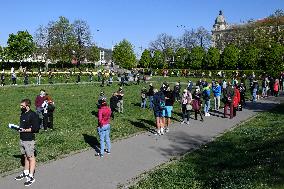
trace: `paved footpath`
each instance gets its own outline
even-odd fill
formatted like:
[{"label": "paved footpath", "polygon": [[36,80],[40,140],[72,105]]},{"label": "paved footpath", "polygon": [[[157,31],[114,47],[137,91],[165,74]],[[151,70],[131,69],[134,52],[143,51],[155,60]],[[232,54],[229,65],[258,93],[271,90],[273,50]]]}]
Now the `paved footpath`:
[{"label": "paved footpath", "polygon": [[[173,124],[168,134],[161,136],[155,136],[151,133],[147,132],[136,136],[113,143],[111,156],[106,154],[104,158],[97,157],[93,149],[42,165],[38,166],[35,174],[36,182],[29,188],[38,189],[91,189],[96,188],[113,189],[122,184],[125,184],[132,179],[149,170],[154,168],[159,165],[168,161],[175,156],[183,154],[197,148],[202,144],[209,142],[229,129],[253,116],[258,112],[268,110],[277,104],[279,100],[272,100],[260,101],[254,104],[248,103],[248,109],[245,109],[241,112],[237,112],[237,116],[233,120],[222,118],[222,114],[212,113],[215,116],[206,117],[204,122],[197,121],[192,119],[190,121],[190,125],[182,125],[178,123]],[[0,189],[16,189],[27,188],[23,185],[24,181],[15,181],[14,177],[20,173],[0,178]]]}]

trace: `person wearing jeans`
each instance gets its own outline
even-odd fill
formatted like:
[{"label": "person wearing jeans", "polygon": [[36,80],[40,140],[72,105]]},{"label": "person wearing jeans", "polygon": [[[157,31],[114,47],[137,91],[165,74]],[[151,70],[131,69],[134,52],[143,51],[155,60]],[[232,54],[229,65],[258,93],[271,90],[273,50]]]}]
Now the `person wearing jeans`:
[{"label": "person wearing jeans", "polygon": [[99,122],[97,130],[100,138],[100,152],[98,155],[98,156],[103,157],[105,150],[105,143],[106,141],[107,148],[106,153],[109,154],[110,154],[111,149],[110,132],[110,126],[111,110],[109,106],[108,108],[106,101],[103,101],[101,105],[101,107],[98,112],[98,122]]},{"label": "person wearing jeans", "polygon": [[221,94],[222,90],[221,92],[221,87],[217,81],[216,80],[215,85],[212,89],[214,96],[214,100],[215,110],[218,111],[219,111],[220,105],[220,98]]},{"label": "person wearing jeans", "polygon": [[205,116],[210,116],[209,112],[210,106],[210,88],[211,84],[209,84],[203,88],[203,93],[202,93],[204,101],[204,112]]}]

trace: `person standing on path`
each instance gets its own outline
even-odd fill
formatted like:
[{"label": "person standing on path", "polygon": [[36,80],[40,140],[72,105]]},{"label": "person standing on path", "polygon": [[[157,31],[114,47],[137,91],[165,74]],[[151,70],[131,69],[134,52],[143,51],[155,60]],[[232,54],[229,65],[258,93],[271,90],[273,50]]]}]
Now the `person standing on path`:
[{"label": "person standing on path", "polygon": [[100,138],[100,153],[98,154],[101,158],[102,157],[104,156],[105,148],[105,141],[107,146],[106,153],[109,154],[110,154],[111,150],[110,129],[110,125],[111,111],[110,107],[108,107],[106,101],[102,101],[101,107],[98,111],[98,126],[97,130]]},{"label": "person standing on path", "polygon": [[171,123],[171,118],[173,107],[174,101],[175,101],[174,97],[173,92],[170,88],[170,86],[167,86],[167,88],[165,92],[164,91],[165,99],[165,109],[163,111],[163,120],[164,118],[163,122],[165,126],[165,132],[169,132],[169,127]]},{"label": "person standing on path", "polygon": [[221,87],[217,81],[216,80],[215,85],[212,89],[214,96],[214,101],[215,109],[213,110],[218,111],[219,111],[220,105],[220,99],[222,91],[221,92]]},{"label": "person standing on path", "polygon": [[15,180],[21,180],[25,178],[26,178],[26,182],[24,184],[25,186],[29,186],[33,183],[35,182],[34,175],[36,165],[35,150],[35,135],[34,133],[38,132],[39,128],[39,122],[38,117],[36,113],[30,109],[31,103],[32,102],[28,99],[23,99],[20,104],[21,109],[20,124],[20,149],[21,153],[24,157],[25,161],[24,169],[23,173],[16,177],[15,176]]},{"label": "person standing on path", "polygon": [[182,120],[181,124],[187,123],[188,125],[189,123],[190,113],[190,109],[188,108],[191,103],[192,99],[192,96],[190,92],[185,89],[184,89],[181,99],[181,104],[182,108],[181,106],[182,116]]},{"label": "person standing on path", "polygon": [[162,91],[158,91],[158,89],[154,89],[153,103],[153,107],[154,115],[156,119],[156,125],[157,133],[156,131],[155,135],[160,135],[164,134],[163,125],[163,118],[162,114],[163,110],[165,107],[165,99],[164,95]]},{"label": "person standing on path", "polygon": [[203,121],[203,117],[201,111],[202,102],[201,97],[200,89],[201,88],[197,87],[194,92],[192,96],[193,100],[192,101],[192,107],[195,113],[195,120],[197,120],[197,114],[199,114],[201,118],[201,121]]},{"label": "person standing on path", "polygon": [[124,93],[121,86],[120,88],[119,86],[119,90],[117,92],[118,104],[117,102],[118,111],[119,113],[123,113],[124,111],[124,109],[123,104],[124,106],[123,101]]},{"label": "person standing on path", "polygon": [[205,116],[210,116],[209,112],[210,106],[210,90],[211,84],[207,84],[207,86],[205,83],[203,90],[202,97],[203,95],[204,105],[204,112]]},{"label": "person standing on path", "polygon": [[227,87],[224,93],[224,118],[226,118],[228,108],[230,108],[230,119],[234,118],[233,117],[233,100],[235,95],[233,86],[232,86],[230,82],[229,82]]}]

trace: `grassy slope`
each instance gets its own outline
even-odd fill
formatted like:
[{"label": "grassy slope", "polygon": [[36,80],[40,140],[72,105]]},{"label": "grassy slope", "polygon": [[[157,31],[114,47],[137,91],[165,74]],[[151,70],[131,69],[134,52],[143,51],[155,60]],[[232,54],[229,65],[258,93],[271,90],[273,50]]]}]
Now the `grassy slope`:
[{"label": "grassy slope", "polygon": [[140,181],[137,185],[131,188],[217,188],[249,188],[253,189],[258,188],[273,188],[277,189],[284,188],[284,109],[284,105],[282,105],[270,112],[265,112],[260,114],[248,122],[227,133],[208,145],[203,146],[201,149],[186,155],[180,160],[164,166],[152,172],[144,179]]},{"label": "grassy slope", "polygon": [[[54,122],[55,131],[46,133],[42,131],[37,135],[38,162],[42,162],[57,158],[61,155],[92,146],[97,143],[97,134],[96,130],[97,122],[96,114],[97,110],[96,105],[98,97],[101,87],[95,84],[91,85],[73,85],[43,86],[46,90],[54,99],[56,107]],[[42,86],[30,86],[28,87],[10,87],[0,88],[0,100],[1,104],[0,119],[0,141],[0,173],[2,173],[20,167],[19,150],[18,143],[19,137],[17,133],[7,128],[8,123],[12,123],[19,124],[20,109],[19,104],[20,100],[24,98],[30,98],[33,105],[35,98]],[[135,133],[147,130],[155,126],[153,113],[149,109],[141,110],[140,105],[140,92],[142,87],[147,85],[143,84],[139,86],[135,85],[124,87],[125,95],[124,106],[126,112],[122,115],[116,114],[115,120],[111,122],[112,127],[112,131],[111,135],[112,139],[116,139],[125,137]],[[116,84],[111,87],[104,87],[104,90],[109,100],[112,93],[119,89]],[[176,120],[179,119],[178,113],[173,114]],[[158,87],[159,83],[153,83]],[[179,108],[175,108],[177,112]]]}]

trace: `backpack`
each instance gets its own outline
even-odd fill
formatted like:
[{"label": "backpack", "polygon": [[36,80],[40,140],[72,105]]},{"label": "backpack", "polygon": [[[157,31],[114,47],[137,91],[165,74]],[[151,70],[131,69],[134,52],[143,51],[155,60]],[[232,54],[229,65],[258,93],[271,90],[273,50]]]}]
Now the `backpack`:
[{"label": "backpack", "polygon": [[35,123],[37,124],[31,126],[34,126],[32,127],[33,133],[39,133],[40,128],[41,120],[39,116],[40,115],[34,112],[31,114],[29,114],[29,118],[28,118],[30,123],[31,121],[32,123],[32,119],[36,119]]},{"label": "backpack", "polygon": [[159,105],[161,110],[164,109],[165,109],[165,101],[161,98],[160,97]]},{"label": "backpack", "polygon": [[54,104],[48,104],[47,111],[50,112],[54,112],[55,108]]}]

